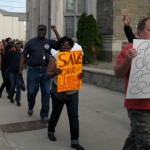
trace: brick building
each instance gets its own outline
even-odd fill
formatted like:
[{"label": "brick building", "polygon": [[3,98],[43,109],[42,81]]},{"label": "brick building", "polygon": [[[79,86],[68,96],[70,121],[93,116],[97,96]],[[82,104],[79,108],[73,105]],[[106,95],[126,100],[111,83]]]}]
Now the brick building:
[{"label": "brick building", "polygon": [[112,59],[112,55],[114,56],[120,51],[122,47],[127,41],[127,40],[124,34],[123,27],[123,21],[122,21],[124,13],[125,14],[129,14],[131,17],[131,26],[136,36],[137,34],[136,30],[138,22],[141,18],[148,17],[150,17],[150,0],[142,0],[144,1],[138,0],[97,0],[97,21],[99,25],[104,38],[105,52],[106,52],[105,59],[109,61],[113,60]]},{"label": "brick building", "polygon": [[148,17],[150,14],[150,0],[94,0],[27,0],[27,31],[26,36],[27,34],[27,40],[36,35],[36,29],[38,24],[44,24],[48,26],[48,37],[54,38],[55,37],[51,31],[50,27],[52,24],[56,25],[58,30],[61,35],[66,35],[73,38],[76,38],[77,23],[81,14],[85,12],[88,14],[93,14],[98,23],[101,32],[104,38],[105,60],[108,61],[112,61],[113,56],[114,56],[120,51],[122,47],[127,41],[123,31],[123,15],[127,13],[131,16],[132,20],[131,25],[135,34],[136,34],[136,27],[139,20],[144,17]]}]

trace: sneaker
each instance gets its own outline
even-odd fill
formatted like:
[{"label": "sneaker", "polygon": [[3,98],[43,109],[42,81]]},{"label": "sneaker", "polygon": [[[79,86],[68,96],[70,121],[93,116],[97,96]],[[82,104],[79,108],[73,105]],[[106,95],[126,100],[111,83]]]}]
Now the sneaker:
[{"label": "sneaker", "polygon": [[78,150],[85,150],[84,147],[83,147],[79,144],[71,144],[71,147]]},{"label": "sneaker", "polygon": [[41,122],[44,123],[48,124],[49,120],[46,116],[45,118],[41,118]]},{"label": "sneaker", "polygon": [[17,101],[17,106],[21,106],[21,105],[20,101]]},{"label": "sneaker", "polygon": [[33,110],[29,109],[28,110],[28,115],[31,116],[32,116],[33,112]]},{"label": "sneaker", "polygon": [[49,140],[54,141],[56,141],[57,140],[54,134],[55,133],[48,133],[48,136]]},{"label": "sneaker", "polygon": [[10,98],[10,102],[13,103],[14,103],[14,99],[12,98]]}]

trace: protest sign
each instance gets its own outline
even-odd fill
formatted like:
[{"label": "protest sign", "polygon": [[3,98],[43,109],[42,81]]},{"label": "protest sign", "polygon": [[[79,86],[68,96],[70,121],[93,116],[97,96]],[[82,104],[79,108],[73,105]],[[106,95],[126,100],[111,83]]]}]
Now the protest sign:
[{"label": "protest sign", "polygon": [[58,63],[57,61],[58,66],[56,66],[62,70],[62,74],[58,75],[58,79],[57,90],[59,92],[73,90],[77,90],[81,88],[82,86],[82,80],[78,78],[79,73],[83,72],[82,71],[82,50],[77,50],[79,51],[60,52],[58,54]]},{"label": "protest sign", "polygon": [[137,50],[137,55],[134,59],[133,57],[130,73],[130,75],[126,97],[128,99],[139,99],[150,98],[150,40],[145,40],[135,39],[133,43],[133,47]]}]

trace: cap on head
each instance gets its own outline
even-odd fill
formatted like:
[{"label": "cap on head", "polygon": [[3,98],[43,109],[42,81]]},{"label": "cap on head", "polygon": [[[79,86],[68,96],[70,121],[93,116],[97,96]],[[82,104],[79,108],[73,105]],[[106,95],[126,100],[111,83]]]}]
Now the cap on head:
[{"label": "cap on head", "polygon": [[38,32],[40,30],[45,30],[46,32],[47,27],[45,25],[41,24],[40,25],[39,24],[37,28]]}]

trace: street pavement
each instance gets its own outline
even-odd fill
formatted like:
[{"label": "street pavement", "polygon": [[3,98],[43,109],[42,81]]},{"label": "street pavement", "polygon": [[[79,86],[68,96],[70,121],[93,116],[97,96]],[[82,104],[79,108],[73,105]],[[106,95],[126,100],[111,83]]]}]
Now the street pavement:
[{"label": "street pavement", "polygon": [[[86,84],[84,83],[79,95],[79,109],[80,131],[80,144],[85,147],[86,150],[121,150],[125,140],[128,134],[130,129],[130,125],[129,120],[127,116],[126,110],[123,105],[124,105],[124,94],[106,89]],[[17,107],[15,103],[13,105],[7,98],[7,94],[5,89],[2,96],[0,99],[0,126],[7,127],[11,128],[15,123],[21,123],[25,125],[23,126],[14,128],[13,132],[5,131],[4,128],[0,130],[0,150],[71,150],[70,143],[70,139],[69,124],[66,111],[66,106],[64,108],[57,126],[55,134],[58,140],[55,142],[50,141],[47,136],[47,125],[43,128],[36,129],[36,123],[35,125],[35,129],[31,130],[26,129],[26,123],[30,124],[30,121],[34,121],[40,120],[40,109],[41,105],[40,98],[41,96],[39,91],[36,100],[36,104],[34,110],[33,116],[29,117],[27,114],[27,100],[26,98],[27,92],[22,92],[22,96],[21,101],[22,107]],[[24,71],[24,76],[26,80],[26,71]],[[18,131],[17,128],[21,128],[21,131]],[[43,125],[40,121],[39,124]],[[1,84],[1,78],[0,81]],[[51,108],[50,111],[51,114]]]}]

